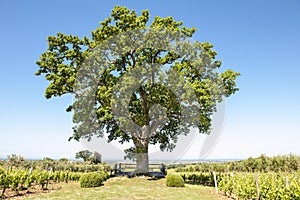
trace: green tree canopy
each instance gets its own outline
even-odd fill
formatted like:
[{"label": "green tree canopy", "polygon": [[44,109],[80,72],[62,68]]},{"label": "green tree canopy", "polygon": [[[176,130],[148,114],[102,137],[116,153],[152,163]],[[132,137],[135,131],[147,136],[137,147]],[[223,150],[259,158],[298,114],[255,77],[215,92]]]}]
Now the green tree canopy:
[{"label": "green tree canopy", "polygon": [[76,159],[78,159],[82,158],[84,162],[89,161],[87,160],[91,159],[93,153],[88,150],[82,150],[78,152],[77,152],[75,156]]},{"label": "green tree canopy", "polygon": [[[90,138],[94,135],[102,137],[104,132],[108,133],[109,141],[117,140],[121,142],[133,141],[134,147],[126,150],[129,157],[137,159],[137,168],[141,171],[148,171],[148,144],[159,144],[161,149],[170,151],[174,148],[178,136],[182,134],[188,134],[189,127],[197,127],[200,133],[209,133],[211,129],[211,116],[215,111],[218,103],[238,91],[235,80],[240,74],[229,69],[219,74],[218,70],[221,66],[221,61],[215,59],[217,53],[212,49],[213,45],[207,42],[202,43],[197,41],[192,44],[184,39],[192,37],[197,29],[185,27],[182,21],[177,21],[172,17],[164,18],[157,16],[149,23],[150,16],[148,10],[143,10],[140,16],[134,11],[117,5],[112,11],[111,16],[107,18],[93,31],[91,37],[80,38],[76,36],[59,33],[55,36],[48,36],[48,48],[41,56],[37,63],[40,67],[35,75],[44,75],[50,83],[45,92],[47,98],[73,93],[77,90],[82,89],[82,83],[78,86],[78,75],[84,71],[89,71],[81,80],[90,79],[96,85],[92,102],[95,112],[95,119],[88,118],[84,121],[82,117],[94,111],[82,109],[83,96],[77,96],[76,101],[67,110],[77,109],[72,120],[77,124],[74,128],[74,134],[71,139]],[[168,79],[168,83],[164,84],[154,77],[162,68],[174,70],[165,74],[168,76],[173,73],[178,74]],[[147,80],[135,90],[129,90],[131,85],[148,72]],[[188,120],[182,124],[183,118],[197,114],[196,120]],[[128,109],[122,109],[122,98],[128,99]],[[109,48],[110,52],[98,51],[100,46]],[[121,121],[126,117],[134,122],[127,124]],[[170,83],[177,86],[171,89],[166,86]],[[176,96],[177,88],[182,92],[180,97]],[[152,48],[151,45],[160,45],[161,48]],[[136,126],[141,129],[129,129]],[[143,154],[140,158],[135,153]],[[123,92],[125,87],[129,93]],[[195,101],[199,106],[194,107]],[[192,91],[186,88],[187,84]],[[183,99],[188,101],[178,102]],[[147,65],[152,67],[141,67]],[[99,64],[99,69],[95,69]]]}]

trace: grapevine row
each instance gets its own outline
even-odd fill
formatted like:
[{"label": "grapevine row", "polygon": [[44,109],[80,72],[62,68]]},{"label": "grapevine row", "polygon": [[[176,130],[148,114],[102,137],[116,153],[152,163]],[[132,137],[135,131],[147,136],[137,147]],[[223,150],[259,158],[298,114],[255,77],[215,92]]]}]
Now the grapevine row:
[{"label": "grapevine row", "polygon": [[18,194],[19,191],[29,189],[33,186],[40,186],[42,190],[47,189],[49,183],[56,183],[72,181],[79,181],[80,178],[82,173],[77,172],[73,172],[57,171],[55,172],[35,169],[36,170],[21,170],[13,168],[14,169],[6,169],[0,168],[0,191],[1,191],[0,195],[3,196],[6,190],[9,189],[16,192]]},{"label": "grapevine row", "polygon": [[237,174],[222,174],[218,176],[218,184],[219,190],[223,192],[227,195],[232,197],[236,197],[239,199],[258,199],[262,200],[267,199],[287,199],[300,200],[300,178],[299,174],[295,173],[291,174],[273,173],[262,173],[258,174],[248,173],[239,173]]},{"label": "grapevine row", "polygon": [[[293,173],[289,174],[285,173],[216,173],[217,186],[218,190],[222,192],[226,195],[236,199],[258,199],[262,200],[267,199],[287,199],[300,200],[300,173]],[[204,172],[202,173],[179,173],[183,178],[187,182],[202,184],[202,185],[215,186],[213,174],[214,173]]]}]

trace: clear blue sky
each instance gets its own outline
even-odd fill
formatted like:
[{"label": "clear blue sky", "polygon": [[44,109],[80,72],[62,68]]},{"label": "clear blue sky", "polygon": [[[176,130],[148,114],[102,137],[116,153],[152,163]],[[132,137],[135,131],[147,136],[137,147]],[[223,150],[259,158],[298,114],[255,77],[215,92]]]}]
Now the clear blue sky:
[{"label": "clear blue sky", "polygon": [[0,88],[1,95],[0,102],[0,158],[12,153],[20,154],[28,158],[42,158],[46,156],[55,158],[66,157],[73,158],[77,150],[82,149],[81,143],[66,141],[72,133],[72,122],[71,115],[65,112],[65,108],[73,101],[71,96],[46,100],[44,96],[44,91],[48,84],[43,77],[37,77],[33,74],[39,67],[34,63],[47,48],[46,38],[59,32],[81,36],[86,35],[90,36],[90,31],[96,28],[99,22],[109,16],[110,12],[115,5],[123,5],[140,13],[144,9],[149,9],[152,18],[157,15],[164,17],[172,16],[177,20],[182,20],[186,26],[195,26],[198,30],[193,39],[212,42],[219,58],[223,61],[223,68],[230,68],[243,74],[238,80],[240,91],[226,101],[226,118],[221,139],[208,158],[243,158],[251,156],[257,156],[263,153],[268,155],[287,154],[291,152],[295,154],[300,154],[300,104],[300,66],[299,62],[300,54],[300,2],[296,0],[283,1],[279,0],[270,0],[242,1],[236,0],[220,1],[162,1],[158,2],[149,0],[141,1],[76,1],[66,0],[42,1],[34,0],[30,1],[0,0],[0,9],[1,29],[0,34],[0,65],[1,69]]}]

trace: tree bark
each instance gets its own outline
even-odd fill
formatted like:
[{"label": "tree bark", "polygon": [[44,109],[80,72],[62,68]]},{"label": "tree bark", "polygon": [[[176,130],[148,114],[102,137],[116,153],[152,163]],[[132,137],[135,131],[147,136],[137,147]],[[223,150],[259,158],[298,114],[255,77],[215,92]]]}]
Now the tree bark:
[{"label": "tree bark", "polygon": [[148,174],[149,170],[149,164],[148,147],[149,142],[147,139],[143,139],[135,138],[134,141],[135,146],[136,150],[136,156],[135,154],[136,162],[136,174]]}]

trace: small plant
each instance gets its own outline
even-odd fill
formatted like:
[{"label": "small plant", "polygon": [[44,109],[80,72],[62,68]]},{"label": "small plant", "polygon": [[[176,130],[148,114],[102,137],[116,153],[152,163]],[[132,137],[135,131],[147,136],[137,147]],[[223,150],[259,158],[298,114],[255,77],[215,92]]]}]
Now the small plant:
[{"label": "small plant", "polygon": [[90,173],[83,174],[80,178],[80,186],[83,188],[98,187],[102,185],[102,182],[106,180],[108,178],[105,175],[105,174],[94,172]]},{"label": "small plant", "polygon": [[184,187],[184,181],[182,177],[180,175],[176,174],[168,174],[166,177],[166,185],[169,187]]}]

